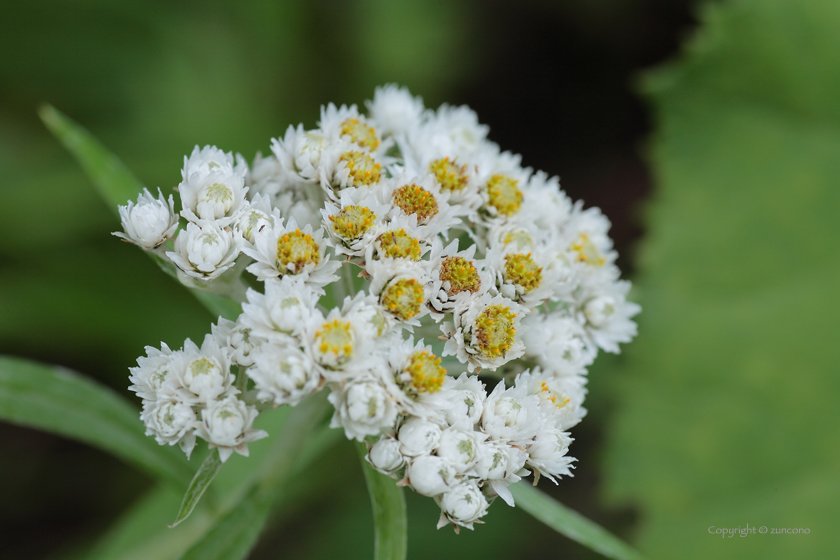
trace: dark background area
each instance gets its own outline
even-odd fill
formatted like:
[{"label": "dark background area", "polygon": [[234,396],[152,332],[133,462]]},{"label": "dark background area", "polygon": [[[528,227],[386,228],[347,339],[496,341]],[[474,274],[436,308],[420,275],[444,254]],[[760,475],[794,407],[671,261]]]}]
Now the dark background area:
[{"label": "dark background area", "polygon": [[[216,3],[38,2],[5,6],[0,28],[0,163],[5,175],[0,190],[0,352],[73,367],[127,395],[127,370],[146,344],[182,344],[184,337],[201,338],[212,318],[140,254],[108,235],[119,227],[79,169],[36,119],[37,104],[48,101],[88,128],[123,159],[147,185],[168,189],[177,184],[182,158],[197,142],[243,153],[249,160],[290,124],[314,125],[321,103],[362,103],[379,83],[395,82],[406,85],[432,108],[444,102],[471,105],[502,148],[522,154],[524,164],[557,175],[569,196],[601,208],[611,221],[623,271],[632,279],[634,242],[643,234],[637,216],[653,181],[642,157],[652,118],[633,86],[640,71],[672,56],[693,25],[693,1],[640,0],[437,2],[321,2]],[[42,558],[88,543],[150,484],[144,476],[99,451],[46,434],[4,424],[0,426],[0,551],[3,560]],[[346,547],[361,547],[360,557],[368,556],[372,533],[368,500],[353,448],[342,444],[331,453],[338,471],[325,472],[317,498],[276,521],[252,557],[338,557]],[[490,509],[487,525],[456,537],[445,530],[435,533],[436,507],[430,499],[409,496],[409,555],[418,559],[432,552],[469,557],[480,548],[503,558],[557,557],[594,559],[595,555],[498,502]],[[541,485],[561,501],[631,541],[636,512],[608,510],[598,501],[601,433],[611,406],[604,388],[614,361],[601,357],[590,375],[589,416],[573,432],[572,454],[579,459],[575,478]]]}]

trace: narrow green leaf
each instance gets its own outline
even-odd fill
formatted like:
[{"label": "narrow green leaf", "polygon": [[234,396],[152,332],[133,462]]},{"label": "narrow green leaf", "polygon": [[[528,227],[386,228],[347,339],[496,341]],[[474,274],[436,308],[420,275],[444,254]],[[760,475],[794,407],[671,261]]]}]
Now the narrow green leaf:
[{"label": "narrow green leaf", "polygon": [[527,483],[518,483],[509,487],[515,499],[516,506],[559,533],[609,558],[616,560],[638,560],[643,557],[628,545],[598,525],[545,494]]},{"label": "narrow green leaf", "polygon": [[[119,215],[118,206],[125,205],[127,201],[136,199],[143,190],[144,186],[119,159],[100,143],[85,129],[50,105],[44,105],[39,110],[39,115],[47,127],[74,157],[94,183],[106,204],[115,214]],[[187,288],[215,317],[221,316],[234,321],[241,312],[240,304],[223,295],[193,288]],[[168,275],[177,279],[175,266],[170,262],[151,252],[146,252]],[[244,287],[239,277],[228,274],[229,279],[227,289],[238,294],[244,294]],[[215,281],[217,287],[225,281],[224,276]]]},{"label": "narrow green leaf", "polygon": [[86,443],[113,454],[145,471],[154,477],[180,487],[187,486],[191,476],[191,470],[181,451],[166,446],[160,446],[151,438],[144,435],[143,426],[138,417],[138,410],[114,392],[78,374],[59,367],[44,365],[18,358],[0,357],[0,420],[51,432]]},{"label": "narrow green leaf", "polygon": [[187,518],[192,512],[204,493],[219,471],[222,465],[217,448],[214,448],[208,455],[202,463],[192,480],[185,494],[175,521],[169,527],[174,528]]},{"label": "narrow green leaf", "polygon": [[39,116],[48,128],[76,159],[98,188],[100,194],[114,213],[118,213],[117,205],[124,205],[126,201],[135,199],[143,189],[143,185],[124,164],[101,144],[87,131],[50,105],[44,105],[39,110]]},{"label": "narrow green leaf", "polygon": [[407,522],[405,501],[402,488],[397,486],[394,480],[374,470],[364,458],[367,453],[366,445],[360,441],[357,446],[372,505],[374,521],[374,560],[405,560],[407,553]]}]

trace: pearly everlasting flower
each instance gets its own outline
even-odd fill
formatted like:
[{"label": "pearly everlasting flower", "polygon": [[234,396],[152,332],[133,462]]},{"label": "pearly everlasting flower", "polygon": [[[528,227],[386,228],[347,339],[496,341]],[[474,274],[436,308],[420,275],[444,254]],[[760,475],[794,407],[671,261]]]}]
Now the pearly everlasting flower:
[{"label": "pearly everlasting flower", "polygon": [[481,421],[481,426],[484,432],[491,438],[499,441],[516,443],[526,441],[534,437],[543,424],[539,404],[539,398],[535,395],[528,395],[526,391],[520,387],[505,388],[504,381],[500,381],[494,389],[486,399]]},{"label": "pearly everlasting flower", "polygon": [[505,363],[524,354],[524,345],[521,340],[521,317],[527,312],[520,305],[502,296],[492,296],[486,294],[466,307],[456,306],[453,315],[454,323],[444,323],[442,330],[447,339],[443,355],[454,355],[472,371],[478,368],[496,369]]},{"label": "pearly everlasting flower", "polygon": [[419,494],[430,497],[442,494],[458,483],[455,469],[446,459],[437,456],[424,454],[414,458],[410,461],[407,471],[407,477],[412,488]]},{"label": "pearly everlasting flower", "polygon": [[[187,224],[166,253],[183,284],[242,302],[236,320],[218,319],[200,346],[187,339],[179,350],[149,347],[130,370],[130,387],[142,400],[141,420],[159,444],[179,445],[188,456],[200,437],[226,461],[234,451],[247,456],[249,443],[267,435],[252,426],[261,409],[297,404],[325,387],[333,410],[330,427],[342,429],[347,438],[365,442],[369,465],[422,495],[432,497],[442,510],[439,525],[473,528],[497,496],[514,507],[510,486],[533,472],[535,479],[571,476],[570,430],[585,417],[586,371],[600,351],[615,352],[635,335],[638,306],[626,300],[630,284],[621,280],[605,215],[567,197],[557,178],[522,166],[521,159],[488,139],[489,130],[468,107],[443,106],[431,111],[405,89],[392,85],[377,89],[366,113],[354,105],[324,105],[316,129],[292,126],[271,142],[271,155],[256,155],[250,168],[242,157],[211,146],[197,147],[185,159],[178,190]],[[161,247],[179,228],[173,199],[145,193],[119,210],[125,232],[115,234],[150,251]],[[490,393],[476,374],[486,369],[502,379]]]},{"label": "pearly everlasting flower", "polygon": [[392,83],[375,89],[373,100],[366,103],[372,121],[384,136],[405,134],[419,126],[425,109],[421,97],[412,97],[407,88],[401,88]]},{"label": "pearly everlasting flower", "polygon": [[256,408],[248,406],[232,394],[222,399],[210,401],[201,414],[201,421],[196,423],[196,432],[198,436],[209,442],[211,448],[218,447],[221,461],[225,462],[235,450],[240,455],[247,457],[249,453],[247,444],[268,436],[267,432],[253,429],[252,424],[258,413]]},{"label": "pearly everlasting flower", "polygon": [[442,511],[441,519],[438,523],[438,528],[445,526],[448,522],[471,529],[476,522],[487,513],[488,503],[475,481],[468,481],[460,484],[443,494],[439,501]]},{"label": "pearly everlasting flower", "polygon": [[416,417],[411,417],[399,428],[398,439],[401,444],[401,450],[404,455],[412,457],[429,453],[437,447],[442,431],[438,425],[432,422]]},{"label": "pearly everlasting flower", "polygon": [[305,397],[317,391],[321,386],[322,379],[311,359],[297,347],[278,344],[264,344],[257,347],[253,353],[254,365],[247,370],[247,375],[254,381],[258,400],[272,403],[276,406],[285,405],[296,405]]},{"label": "pearly everlasting flower", "polygon": [[171,194],[167,201],[158,188],[158,198],[154,198],[145,187],[143,191],[139,196],[136,205],[131,200],[124,206],[119,206],[119,212],[124,232],[113,232],[114,235],[147,250],[155,249],[173,236],[178,227],[178,217],[174,210],[174,200]]},{"label": "pearly everlasting flower", "polygon": [[277,279],[287,276],[298,276],[318,294],[323,294],[322,287],[338,279],[334,274],[341,265],[336,261],[330,259],[325,253],[326,246],[323,237],[323,230],[313,231],[310,225],[299,228],[294,218],[284,221],[276,211],[274,215],[275,225],[271,228],[266,227],[254,234],[254,249],[245,248],[244,252],[257,261],[246,268],[260,280]]},{"label": "pearly everlasting flower", "polygon": [[222,225],[228,225],[239,212],[243,205],[248,188],[245,184],[245,177],[248,171],[243,159],[236,165],[232,154],[223,152],[214,146],[206,146],[201,150],[196,146],[189,158],[185,158],[184,168],[181,175],[183,179],[178,188],[183,206],[182,215],[191,222],[220,220]]},{"label": "pearly everlasting flower", "polygon": [[221,228],[213,221],[200,221],[195,223],[189,223],[186,229],[181,231],[175,241],[174,250],[165,254],[177,265],[180,271],[188,277],[203,281],[213,280],[234,266],[237,257],[242,246],[242,238],[240,233]]},{"label": "pearly everlasting flower", "polygon": [[242,326],[250,330],[251,335],[268,340],[277,339],[286,343],[302,333],[311,317],[316,313],[317,298],[313,290],[298,277],[286,276],[280,280],[270,279],[265,282],[265,293],[261,294],[252,288],[247,291],[247,303],[243,303],[243,312],[239,319]]},{"label": "pearly everlasting flower", "polygon": [[392,437],[386,436],[379,439],[376,443],[371,446],[367,455],[366,459],[371,466],[378,471],[384,474],[390,475],[404,466],[406,462],[406,457],[400,452],[400,443]]},{"label": "pearly everlasting flower", "polygon": [[346,384],[343,390],[333,392],[327,397],[336,410],[330,423],[331,427],[343,427],[348,438],[362,441],[366,436],[377,435],[386,430],[393,428],[397,417],[397,410],[395,404],[377,379],[372,377],[360,377]]}]

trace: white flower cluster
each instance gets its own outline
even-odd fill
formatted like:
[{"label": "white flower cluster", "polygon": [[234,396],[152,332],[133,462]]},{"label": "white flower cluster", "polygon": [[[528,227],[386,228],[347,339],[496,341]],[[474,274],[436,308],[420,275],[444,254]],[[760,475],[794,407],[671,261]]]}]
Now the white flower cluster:
[{"label": "white flower cluster", "polygon": [[[469,108],[445,106],[433,112],[404,89],[389,85],[376,91],[365,115],[355,107],[327,105],[315,130],[293,127],[273,142],[270,157],[257,156],[252,166],[214,147],[198,148],[186,159],[179,191],[186,225],[165,255],[178,267],[180,277],[194,287],[207,287],[239,260],[264,288],[250,289],[237,322],[219,321],[200,349],[189,341],[181,351],[149,349],[132,373],[133,388],[144,400],[143,422],[160,443],[179,444],[189,453],[198,435],[227,456],[266,434],[251,427],[258,408],[295,404],[326,386],[335,411],[330,425],[343,428],[348,438],[368,442],[368,463],[417,492],[434,498],[441,508],[441,523],[472,528],[496,496],[514,505],[508,486],[533,471],[536,478],[570,475],[569,430],[584,417],[585,373],[599,351],[616,352],[635,335],[638,306],[626,300],[629,283],[621,280],[605,216],[568,199],[557,179],[521,166],[520,157],[500,150]],[[160,253],[178,225],[172,202],[144,193],[136,204],[121,208],[126,240]],[[489,394],[476,374],[483,372],[503,378]],[[241,372],[237,383],[230,367]]]}]

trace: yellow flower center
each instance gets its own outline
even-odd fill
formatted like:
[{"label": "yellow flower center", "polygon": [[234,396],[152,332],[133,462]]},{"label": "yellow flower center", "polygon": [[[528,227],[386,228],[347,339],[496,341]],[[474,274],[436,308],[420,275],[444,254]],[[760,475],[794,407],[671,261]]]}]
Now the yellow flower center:
[{"label": "yellow flower center", "polygon": [[512,283],[521,286],[524,290],[527,293],[540,286],[542,279],[542,268],[535,263],[531,257],[531,253],[523,254],[509,254],[505,256],[505,278]]},{"label": "yellow flower center", "polygon": [[341,134],[345,136],[349,136],[352,141],[360,146],[375,150],[380,144],[375,129],[369,126],[355,118],[349,118],[342,122],[341,129]]},{"label": "yellow flower center", "polygon": [[489,198],[489,205],[495,208],[500,215],[509,216],[515,214],[519,210],[523,197],[523,193],[518,187],[518,181],[508,176],[496,174],[492,176],[487,184],[487,190]]},{"label": "yellow flower center", "polygon": [[606,261],[599,252],[597,246],[594,244],[586,233],[581,233],[572,245],[571,249],[578,253],[578,260],[597,267],[604,265]]},{"label": "yellow flower center", "polygon": [[481,285],[481,281],[477,270],[472,262],[462,257],[455,256],[444,258],[441,263],[441,268],[439,276],[442,282],[450,282],[450,288],[447,295],[453,296],[463,291],[468,291],[474,293],[480,289]]},{"label": "yellow flower center", "polygon": [[393,197],[395,205],[402,209],[407,215],[416,214],[418,223],[426,223],[438,213],[438,204],[433,194],[418,185],[413,184],[403,186],[393,192]]},{"label": "yellow flower center", "polygon": [[335,233],[344,239],[351,240],[358,239],[371,228],[377,215],[372,211],[364,206],[351,205],[345,207],[333,216],[329,216],[329,220],[332,222]]},{"label": "yellow flower center", "polygon": [[411,396],[418,396],[422,393],[436,393],[441,390],[447,371],[441,365],[441,359],[426,350],[413,352],[409,358],[410,362],[398,379],[401,388]]},{"label": "yellow flower center", "polygon": [[335,364],[339,366],[344,364],[353,357],[354,335],[350,322],[336,318],[333,321],[324,323],[320,329],[316,331],[315,336],[316,347],[321,354],[331,356]]},{"label": "yellow flower center", "polygon": [[353,186],[368,186],[376,183],[380,180],[381,172],[381,165],[375,162],[374,159],[365,153],[356,151],[346,152],[340,156],[339,161],[346,162],[346,167],[349,171],[351,182]]},{"label": "yellow flower center", "polygon": [[420,260],[422,250],[418,239],[411,237],[404,229],[388,231],[380,235],[376,240],[379,242],[380,254],[392,258],[406,258],[415,261]]},{"label": "yellow flower center", "polygon": [[459,191],[466,187],[469,179],[467,172],[467,165],[458,166],[455,162],[457,158],[450,161],[449,157],[445,157],[432,162],[429,167],[429,171],[434,174],[443,189],[451,191]]},{"label": "yellow flower center", "polygon": [[400,320],[405,321],[410,319],[419,313],[425,298],[423,287],[416,279],[401,279],[391,283],[384,289],[380,295],[380,303],[386,310]]},{"label": "yellow flower center", "polygon": [[276,268],[282,274],[300,274],[306,265],[311,264],[318,265],[320,261],[320,254],[319,247],[310,234],[304,234],[299,228],[294,231],[286,233],[280,236],[277,243],[277,249]]},{"label": "yellow flower center", "polygon": [[540,397],[545,399],[554,404],[557,408],[561,408],[570,402],[570,398],[551,389],[546,382],[541,382],[541,387],[539,393]]},{"label": "yellow flower center", "polygon": [[496,304],[488,306],[475,321],[473,346],[477,348],[484,357],[494,359],[500,356],[504,357],[506,353],[513,344],[516,332],[514,320],[517,315],[511,312],[509,307]]}]

